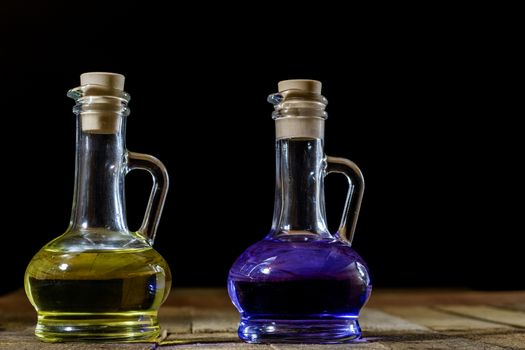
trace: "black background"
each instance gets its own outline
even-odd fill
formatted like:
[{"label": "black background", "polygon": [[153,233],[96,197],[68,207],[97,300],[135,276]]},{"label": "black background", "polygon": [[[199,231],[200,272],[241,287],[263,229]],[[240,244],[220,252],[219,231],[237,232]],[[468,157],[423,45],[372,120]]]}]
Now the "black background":
[{"label": "black background", "polygon": [[[523,151],[523,129],[517,126],[523,114],[516,64],[519,45],[512,39],[513,24],[488,11],[481,15],[473,9],[369,8],[327,9],[320,5],[299,5],[291,12],[274,3],[247,6],[195,4],[173,9],[150,3],[109,2],[105,4],[19,1],[0,5],[0,109],[2,160],[2,274],[0,292],[22,286],[24,269],[39,248],[66,229],[70,213],[74,172],[74,118],[66,91],[79,84],[79,74],[88,71],[111,71],[126,74],[126,89],[132,96],[127,138],[129,150],[155,155],[165,163],[171,176],[171,186],[155,247],[168,261],[174,274],[174,286],[224,286],[229,267],[241,252],[268,232],[272,218],[274,179],[274,125],[266,96],[276,91],[276,82],[288,78],[320,79],[329,102],[326,132],[326,154],[351,158],[364,171],[367,187],[353,247],[368,261],[376,287],[455,286],[492,289],[525,288],[522,246]],[[133,172],[127,178],[127,204],[130,227],[135,229],[141,221],[151,182],[146,174]],[[343,179],[333,175],[327,179],[328,220],[332,228],[337,227],[346,186]]]}]

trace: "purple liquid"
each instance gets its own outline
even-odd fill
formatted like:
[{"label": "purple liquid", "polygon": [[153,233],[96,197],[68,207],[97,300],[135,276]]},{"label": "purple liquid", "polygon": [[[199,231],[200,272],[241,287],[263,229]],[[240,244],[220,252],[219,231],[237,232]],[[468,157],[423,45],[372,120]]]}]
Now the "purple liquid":
[{"label": "purple liquid", "polygon": [[357,320],[359,312],[368,299],[371,291],[371,284],[366,265],[359,255],[346,243],[333,239],[323,239],[313,240],[307,236],[290,236],[288,241],[269,239],[257,243],[246,250],[233,265],[230,271],[228,287],[231,299],[242,315],[238,335],[244,340],[250,342],[303,342],[332,343],[343,342],[360,337],[361,333]]},{"label": "purple liquid", "polygon": [[307,315],[311,317],[319,317],[336,315],[348,317],[357,316],[364,301],[354,295],[359,291],[354,291],[350,280],[334,280],[306,279],[297,281],[259,282],[247,282],[243,281],[233,282],[239,303],[244,306],[244,312],[248,315],[261,317],[266,315],[276,318],[282,318],[286,319],[293,315],[300,317]]}]

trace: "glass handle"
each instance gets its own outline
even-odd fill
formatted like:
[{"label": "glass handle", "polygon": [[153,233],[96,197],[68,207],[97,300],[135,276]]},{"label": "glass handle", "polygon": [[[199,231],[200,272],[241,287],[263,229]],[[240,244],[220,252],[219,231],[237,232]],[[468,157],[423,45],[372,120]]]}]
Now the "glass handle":
[{"label": "glass handle", "polygon": [[167,171],[165,167],[160,160],[150,155],[131,152],[127,152],[127,158],[128,172],[137,169],[144,170],[148,172],[152,175],[153,183],[151,192],[143,221],[138,231],[142,235],[147,238],[149,243],[153,244],[155,236],[165,201],[169,185],[169,179]]},{"label": "glass handle", "polygon": [[[345,158],[329,157],[328,155],[326,172],[327,174],[334,173],[341,173],[347,177],[349,184],[346,200],[340,224],[337,233],[338,238],[351,244],[353,239],[364,191],[364,178],[358,166],[353,162]],[[348,217],[352,218],[348,229]]]}]

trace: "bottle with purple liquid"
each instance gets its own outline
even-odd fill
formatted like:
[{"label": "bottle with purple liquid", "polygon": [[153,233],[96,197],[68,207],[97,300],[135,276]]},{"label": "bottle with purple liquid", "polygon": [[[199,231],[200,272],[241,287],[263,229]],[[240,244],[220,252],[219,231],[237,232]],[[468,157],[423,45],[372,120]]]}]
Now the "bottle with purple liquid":
[{"label": "bottle with purple liquid", "polygon": [[[321,95],[321,83],[313,80],[287,80],[279,83],[279,92],[269,96],[268,101],[274,105],[273,117],[276,123],[276,187],[273,223],[269,234],[261,241],[248,248],[235,262],[229,272],[228,289],[231,300],[241,314],[238,332],[240,339],[250,343],[344,343],[360,338],[361,330],[358,321],[359,312],[369,298],[372,286],[366,264],[351,246],[364,189],[364,179],[358,167],[351,161],[341,158],[327,157],[323,150],[326,99]],[[324,177],[331,173],[340,173],[346,176],[349,182],[349,189],[339,229],[334,235],[329,232],[326,223],[324,197]]]}]

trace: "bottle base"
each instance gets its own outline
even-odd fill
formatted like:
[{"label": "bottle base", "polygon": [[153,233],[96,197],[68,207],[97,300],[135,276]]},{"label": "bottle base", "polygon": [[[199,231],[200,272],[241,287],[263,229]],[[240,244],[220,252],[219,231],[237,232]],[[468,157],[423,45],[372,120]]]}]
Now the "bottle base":
[{"label": "bottle base", "polygon": [[157,340],[160,333],[160,327],[157,320],[157,313],[132,312],[118,313],[62,313],[38,312],[38,322],[35,330],[35,334],[41,341],[48,342],[72,342],[76,341],[103,342],[151,342]]},{"label": "bottle base", "polygon": [[249,343],[309,343],[328,344],[347,343],[361,338],[361,330],[357,318],[353,319],[342,319],[316,319],[298,320],[264,319],[241,319],[238,331],[240,339]]}]

